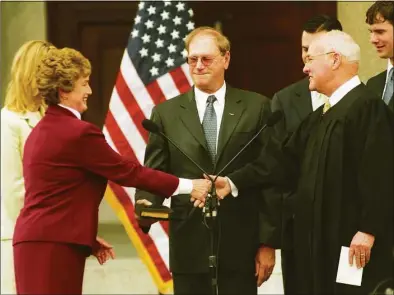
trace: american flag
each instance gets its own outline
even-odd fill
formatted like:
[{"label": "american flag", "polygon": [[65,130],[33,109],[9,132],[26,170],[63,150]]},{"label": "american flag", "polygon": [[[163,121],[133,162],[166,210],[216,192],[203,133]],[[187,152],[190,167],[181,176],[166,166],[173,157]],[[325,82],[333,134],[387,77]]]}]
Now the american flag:
[{"label": "american flag", "polygon": [[[184,44],[184,38],[195,27],[192,21],[193,11],[187,7],[186,3],[169,1],[159,2],[139,2],[138,10],[130,36],[121,63],[120,68],[110,101],[109,109],[103,131],[109,144],[120,154],[134,158],[142,164],[149,133],[141,126],[142,119],[150,118],[152,108],[159,103],[185,92],[191,88],[192,81],[189,75]],[[115,210],[137,250],[148,268],[160,292],[165,293],[172,289],[172,279],[169,270],[168,224],[164,222],[154,224],[151,228],[149,235],[142,234],[134,217],[134,189],[120,186],[110,182],[106,195],[106,199]]]}]

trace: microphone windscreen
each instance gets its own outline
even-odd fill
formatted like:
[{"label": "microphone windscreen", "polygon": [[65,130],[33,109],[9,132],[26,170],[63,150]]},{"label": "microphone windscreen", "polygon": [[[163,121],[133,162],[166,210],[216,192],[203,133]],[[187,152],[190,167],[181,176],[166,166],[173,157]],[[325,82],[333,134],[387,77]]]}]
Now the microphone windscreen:
[{"label": "microphone windscreen", "polygon": [[272,113],[268,119],[266,124],[267,124],[268,127],[272,127],[273,126],[282,119],[283,115],[283,113],[281,111],[277,110]]},{"label": "microphone windscreen", "polygon": [[142,125],[144,129],[152,133],[159,133],[160,129],[158,125],[154,122],[148,119],[145,119],[142,121]]}]

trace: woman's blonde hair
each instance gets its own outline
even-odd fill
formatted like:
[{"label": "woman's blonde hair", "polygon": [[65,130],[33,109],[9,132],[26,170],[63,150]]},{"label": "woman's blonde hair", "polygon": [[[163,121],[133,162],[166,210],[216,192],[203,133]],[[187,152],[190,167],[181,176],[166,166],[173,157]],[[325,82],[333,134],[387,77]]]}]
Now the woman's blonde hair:
[{"label": "woman's blonde hair", "polygon": [[50,42],[39,40],[27,41],[22,45],[15,55],[12,63],[10,81],[8,85],[5,100],[5,107],[10,110],[20,113],[25,113],[28,111],[37,111],[38,109],[42,112],[45,107],[44,101],[37,88],[36,80],[36,76],[38,68],[38,65],[41,61],[49,52],[55,48]]},{"label": "woman's blonde hair", "polygon": [[55,105],[60,103],[59,90],[60,89],[65,92],[70,92],[74,90],[76,81],[81,78],[88,77],[91,73],[91,65],[88,59],[82,55],[79,51],[71,48],[63,48],[51,51],[40,63],[37,75],[37,83],[38,91],[45,100],[48,105]]}]

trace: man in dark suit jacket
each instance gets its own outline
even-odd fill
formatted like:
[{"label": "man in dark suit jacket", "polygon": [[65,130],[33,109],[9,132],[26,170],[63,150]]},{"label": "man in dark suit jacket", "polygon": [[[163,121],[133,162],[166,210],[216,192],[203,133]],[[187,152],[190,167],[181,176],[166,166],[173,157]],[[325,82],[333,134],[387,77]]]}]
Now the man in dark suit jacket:
[{"label": "man in dark suit jacket", "polygon": [[[262,95],[230,87],[224,80],[224,72],[228,67],[230,59],[230,44],[226,37],[212,28],[203,27],[192,31],[186,39],[190,72],[195,85],[192,90],[157,106],[153,110],[151,119],[158,124],[163,132],[175,142],[206,171],[213,174],[221,170],[252,137],[266,121],[270,113],[269,100]],[[274,206],[273,201],[265,201],[260,189],[256,190],[252,189],[238,192],[220,202],[218,217],[218,261],[218,294],[257,294],[257,286],[269,278],[275,263],[275,224],[266,224],[271,218],[259,214],[260,201],[267,202],[267,206],[261,206],[262,210],[267,210],[268,206]],[[209,270],[210,241],[209,232],[204,224],[201,209],[193,210],[193,205],[185,195],[178,195],[171,200],[171,206],[179,220],[170,220],[170,266],[173,276],[175,294],[211,294],[211,284]],[[202,172],[175,148],[161,137],[151,134],[146,150],[145,159],[145,166],[172,173],[177,176],[202,177]],[[247,148],[223,173],[227,173],[243,166],[255,158],[265,143],[266,136],[262,136]],[[161,198],[143,191],[137,191],[135,200],[148,199],[155,205],[163,203]],[[215,117],[207,128],[208,117],[215,112]],[[259,227],[259,219],[265,220],[263,226]]]},{"label": "man in dark suit jacket", "polygon": [[[285,88],[274,94],[271,105],[272,111],[281,110],[284,115],[283,120],[276,124],[275,130],[280,138],[285,138],[287,134],[294,132],[302,121],[313,111],[324,104],[324,96],[318,92],[309,90],[309,78],[305,78]],[[282,232],[281,255],[284,290],[286,294],[293,294],[295,287],[295,274],[293,248],[293,208],[294,192],[283,192]],[[326,32],[333,30],[342,30],[342,26],[337,19],[324,15],[317,15],[308,20],[304,25],[301,39],[302,43],[302,58],[304,62],[311,42]]]},{"label": "man in dark suit jacket", "polygon": [[394,110],[393,89],[393,63],[393,29],[394,9],[394,5],[392,1],[376,1],[368,10],[366,14],[366,21],[369,26],[370,34],[370,41],[376,48],[378,56],[388,61],[387,70],[380,73],[368,80],[367,85],[371,90],[375,92],[378,96],[382,98],[392,111]]}]

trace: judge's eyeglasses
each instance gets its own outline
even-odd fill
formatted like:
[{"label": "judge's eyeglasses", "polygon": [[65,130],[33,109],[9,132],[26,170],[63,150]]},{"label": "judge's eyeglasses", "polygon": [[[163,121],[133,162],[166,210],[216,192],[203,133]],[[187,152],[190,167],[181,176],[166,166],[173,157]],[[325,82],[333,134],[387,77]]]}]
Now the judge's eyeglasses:
[{"label": "judge's eyeglasses", "polygon": [[334,53],[336,53],[332,51],[330,52],[324,53],[311,56],[312,55],[307,55],[305,58],[305,64],[307,64],[316,59],[316,57],[323,56]]}]

